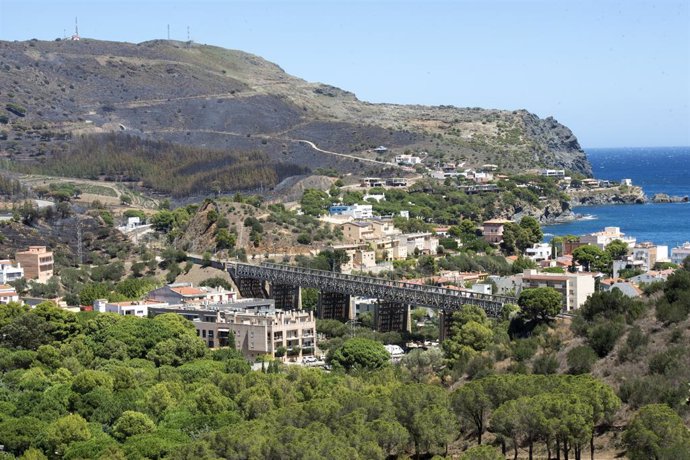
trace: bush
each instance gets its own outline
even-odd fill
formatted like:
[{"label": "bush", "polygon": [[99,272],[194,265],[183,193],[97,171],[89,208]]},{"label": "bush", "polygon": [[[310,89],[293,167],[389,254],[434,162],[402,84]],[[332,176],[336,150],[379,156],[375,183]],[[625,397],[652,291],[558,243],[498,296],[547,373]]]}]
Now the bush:
[{"label": "bush", "polygon": [[653,355],[649,361],[649,372],[655,374],[668,375],[677,370],[682,364],[682,359],[686,354],[686,350],[681,347],[673,347],[657,353]]},{"label": "bush", "polygon": [[303,233],[298,236],[297,241],[300,245],[301,244],[307,245],[311,243],[311,236],[305,233]]},{"label": "bush", "polygon": [[621,348],[618,354],[620,361],[625,361],[631,358],[637,354],[638,350],[646,346],[649,339],[647,335],[643,333],[639,326],[635,326],[629,331],[625,344]]},{"label": "bush", "polygon": [[580,374],[589,373],[593,365],[598,359],[596,352],[590,347],[586,345],[582,345],[571,349],[567,354],[567,363],[569,368],[568,372],[572,374]]},{"label": "bush", "polygon": [[559,364],[556,358],[553,354],[545,354],[538,357],[534,359],[532,370],[534,374],[538,374],[545,375],[555,374],[558,369]]},{"label": "bush", "polygon": [[528,339],[519,339],[513,342],[513,353],[514,359],[520,362],[526,361],[532,358],[536,352],[538,347],[538,344],[536,340],[532,338]]},{"label": "bush", "polygon": [[605,357],[614,347],[619,337],[623,334],[625,327],[622,322],[610,321],[605,321],[605,320],[596,324],[589,330],[588,337],[588,341],[591,346],[600,357]]}]

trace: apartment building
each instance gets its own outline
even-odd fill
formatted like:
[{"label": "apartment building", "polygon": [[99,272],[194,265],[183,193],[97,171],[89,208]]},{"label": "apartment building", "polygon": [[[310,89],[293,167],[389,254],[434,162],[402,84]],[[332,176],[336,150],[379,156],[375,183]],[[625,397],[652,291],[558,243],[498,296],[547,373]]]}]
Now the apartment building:
[{"label": "apartment building", "polygon": [[301,357],[313,354],[316,346],[316,325],[313,312],[301,310],[286,311],[275,309],[273,299],[246,299],[226,304],[195,306],[176,305],[164,307],[149,307],[149,312],[153,315],[168,313],[176,313],[192,321],[200,338],[204,340],[210,348],[228,347],[230,334],[234,336],[235,347],[249,360],[254,361],[262,355],[276,356],[276,351],[280,348],[284,348],[289,356]]},{"label": "apartment building", "polygon": [[671,262],[680,266],[686,258],[690,256],[690,242],[685,242],[684,244],[676,247],[672,248],[671,253]]},{"label": "apartment building", "polygon": [[536,270],[532,269],[527,269],[522,275],[521,286],[521,290],[532,288],[547,287],[553,288],[562,294],[563,298],[563,311],[567,312],[578,309],[582,306],[589,296],[595,292],[595,281],[594,276],[590,273],[570,273],[562,274],[540,273]]},{"label": "apartment building", "polygon": [[53,265],[54,263],[52,251],[48,251],[45,246],[29,246],[27,250],[23,251],[19,251],[15,253],[15,260],[20,263],[23,268],[25,278],[31,280],[35,280],[41,283],[47,282],[53,275]]},{"label": "apartment building", "polygon": [[632,252],[632,258],[636,261],[642,261],[643,266],[643,270],[647,271],[652,269],[657,262],[664,262],[669,260],[668,255],[668,246],[662,245],[656,245],[650,242],[643,242],[634,246]]}]

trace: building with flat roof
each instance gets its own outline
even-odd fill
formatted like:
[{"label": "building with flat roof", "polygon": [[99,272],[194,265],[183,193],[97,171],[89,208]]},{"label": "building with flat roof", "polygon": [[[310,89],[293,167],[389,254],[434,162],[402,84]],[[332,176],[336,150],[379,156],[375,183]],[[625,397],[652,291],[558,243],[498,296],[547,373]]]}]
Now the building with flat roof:
[{"label": "building with flat roof", "polygon": [[209,348],[228,347],[230,335],[234,336],[235,347],[250,361],[255,361],[259,356],[269,355],[276,358],[276,351],[284,350],[287,356],[299,359],[305,356],[314,354],[316,343],[316,325],[313,312],[302,310],[285,311],[274,308],[274,299],[246,299],[222,305],[186,306],[178,305],[154,307],[148,308],[151,315],[167,313],[176,313],[192,321],[197,331],[198,336],[204,340]]},{"label": "building with flat roof", "polygon": [[563,297],[563,311],[567,312],[578,309],[582,306],[589,296],[595,292],[595,281],[594,276],[590,273],[568,273],[562,274],[540,273],[533,269],[527,269],[522,275],[521,290],[542,287],[550,287],[560,292]]},{"label": "building with flat roof", "polygon": [[33,280],[43,283],[47,282],[53,275],[53,265],[54,263],[52,251],[48,251],[46,246],[29,246],[27,250],[23,251],[17,251],[15,254],[15,260],[20,263],[24,270],[24,275],[26,279]]},{"label": "building with flat roof", "polygon": [[690,242],[685,242],[684,244],[676,247],[672,248],[671,253],[671,262],[680,266],[686,258],[690,256]]},{"label": "building with flat roof", "polygon": [[372,205],[356,204],[352,205],[334,204],[329,209],[329,215],[336,215],[349,216],[355,219],[364,219],[373,218],[373,209]]},{"label": "building with flat roof", "polygon": [[610,243],[615,240],[619,240],[627,244],[630,249],[636,244],[636,238],[627,236],[621,232],[619,227],[605,227],[603,231],[593,233],[586,235],[579,236],[579,241],[580,245],[590,244],[595,245],[603,249]]},{"label": "building with flat roof", "polygon": [[6,259],[4,260],[0,260],[0,284],[5,284],[19,279],[24,277],[24,271],[19,262],[12,263],[12,261]]},{"label": "building with flat roof", "polygon": [[105,299],[98,299],[94,301],[93,310],[102,313],[114,313],[119,315],[128,316],[147,317],[149,312],[149,307],[165,307],[170,305],[166,302],[162,302],[151,300],[114,302],[110,302]]},{"label": "building with flat roof", "polygon": [[651,242],[644,242],[637,244],[633,247],[632,256],[634,260],[643,262],[643,270],[647,271],[652,269],[657,262],[664,262],[668,261],[668,246],[662,245],[657,245]]}]

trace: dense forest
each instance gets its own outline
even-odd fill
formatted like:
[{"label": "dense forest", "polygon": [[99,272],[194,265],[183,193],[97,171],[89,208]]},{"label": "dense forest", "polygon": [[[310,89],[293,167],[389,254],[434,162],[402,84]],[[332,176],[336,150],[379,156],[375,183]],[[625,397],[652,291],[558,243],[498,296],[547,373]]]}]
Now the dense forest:
[{"label": "dense forest", "polygon": [[102,179],[114,181],[141,182],[144,187],[177,197],[214,192],[224,192],[274,186],[284,178],[306,172],[306,168],[291,164],[274,162],[264,153],[214,150],[193,146],[186,146],[160,141],[144,140],[135,136],[123,134],[99,134],[82,136],[73,140],[67,152],[57,152],[51,157],[35,162],[12,163],[7,166],[21,172],[91,179]]},{"label": "dense forest", "polygon": [[[174,314],[145,319],[87,312],[73,314],[46,302],[33,309],[11,304],[0,309],[0,383],[0,444],[5,445],[5,458],[44,459],[165,459],[344,459],[429,458],[498,459],[523,457],[594,458],[603,446],[633,459],[685,459],[690,451],[690,433],[684,423],[688,356],[677,352],[689,341],[681,328],[687,326],[690,273],[683,269],[658,290],[657,309],[620,298],[618,294],[602,294],[587,303],[571,327],[594,352],[594,361],[584,366],[581,354],[568,352],[568,369],[560,371],[556,357],[566,353],[552,322],[541,320],[534,329],[515,310],[494,321],[476,307],[466,307],[452,316],[450,338],[441,349],[417,350],[408,353],[399,364],[391,364],[381,342],[357,332],[353,339],[347,326],[331,321],[316,327],[331,338],[325,342],[332,371],[284,365],[267,357],[260,371],[254,371],[235,349],[207,350],[189,322]],[[646,369],[648,376],[622,377],[629,369],[609,364],[603,379],[597,368],[613,356],[620,361],[632,361]],[[672,331],[668,344],[657,335],[651,340],[649,321],[665,325]]]}]

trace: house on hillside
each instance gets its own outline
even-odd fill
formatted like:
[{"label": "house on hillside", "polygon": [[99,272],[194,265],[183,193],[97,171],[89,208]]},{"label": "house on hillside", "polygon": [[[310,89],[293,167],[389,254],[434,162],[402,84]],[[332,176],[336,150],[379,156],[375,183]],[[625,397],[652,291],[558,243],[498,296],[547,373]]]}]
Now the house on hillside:
[{"label": "house on hillside", "polygon": [[191,283],[183,282],[181,283],[175,283],[167,285],[149,292],[147,296],[148,300],[155,300],[161,302],[166,302],[171,305],[180,304],[204,304],[217,303],[221,304],[231,302],[235,299],[235,295],[234,291],[229,291],[221,287],[213,288],[204,286],[200,287],[194,287]]},{"label": "house on hillside", "polygon": [[4,260],[0,260],[0,284],[5,284],[9,282],[15,281],[19,279],[24,277],[24,271],[19,262],[12,263],[12,261],[6,259]]},{"label": "house on hillside", "polygon": [[6,284],[0,284],[0,304],[7,304],[10,302],[19,302],[19,297],[14,287]]},{"label": "house on hillside", "polygon": [[482,235],[485,240],[489,243],[494,244],[500,244],[503,240],[503,233],[505,225],[511,222],[510,220],[502,219],[491,219],[483,223],[482,230]]}]

